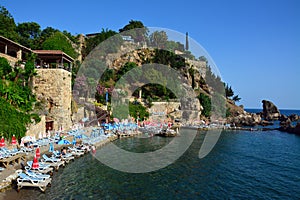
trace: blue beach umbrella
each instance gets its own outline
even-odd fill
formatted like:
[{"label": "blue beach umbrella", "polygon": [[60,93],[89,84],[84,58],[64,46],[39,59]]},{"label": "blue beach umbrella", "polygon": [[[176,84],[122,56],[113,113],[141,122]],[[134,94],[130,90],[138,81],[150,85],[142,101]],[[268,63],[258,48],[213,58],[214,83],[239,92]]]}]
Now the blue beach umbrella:
[{"label": "blue beach umbrella", "polygon": [[68,144],[66,145],[71,144],[71,142],[67,140],[63,139],[59,141],[58,143],[59,145]]}]

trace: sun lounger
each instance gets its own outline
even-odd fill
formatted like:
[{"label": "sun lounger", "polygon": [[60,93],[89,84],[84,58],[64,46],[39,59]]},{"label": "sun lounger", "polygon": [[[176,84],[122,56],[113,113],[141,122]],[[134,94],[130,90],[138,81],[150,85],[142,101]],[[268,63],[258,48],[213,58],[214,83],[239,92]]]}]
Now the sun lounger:
[{"label": "sun lounger", "polygon": [[46,154],[42,154],[44,155],[42,156],[45,162],[51,162],[55,163],[56,162],[60,162],[61,160],[62,159],[52,157],[48,157]]},{"label": "sun lounger", "polygon": [[65,155],[63,155],[57,151],[54,151],[53,154],[55,158],[61,158],[61,160],[66,161],[64,162],[69,163],[69,161],[74,160],[74,156],[70,153],[68,153]]},{"label": "sun lounger", "polygon": [[34,149],[26,147],[23,147],[19,150],[25,153],[30,152],[32,152]]},{"label": "sun lounger", "polygon": [[42,192],[45,192],[46,188],[50,183],[51,185],[51,178],[44,179],[42,178],[32,177],[24,173],[20,173],[19,176],[19,178],[17,178],[17,183],[18,187],[17,189],[19,192],[21,188],[25,186],[34,187],[39,187]]},{"label": "sun lounger", "polygon": [[13,156],[21,152],[19,150],[15,148],[11,150],[8,150],[6,147],[2,148],[4,147],[0,148],[1,153],[3,153],[7,155],[9,156],[7,157],[12,156]]},{"label": "sun lounger", "polygon": [[33,161],[27,161],[27,165],[29,166],[25,166],[26,171],[27,170],[31,170],[32,171],[41,173],[46,174],[51,174],[53,173],[53,169],[50,164],[46,164],[41,162],[39,162],[39,168],[37,169],[32,169],[32,165]]},{"label": "sun lounger", "polygon": [[45,180],[51,177],[50,176],[49,174],[44,174],[37,172],[36,172],[29,170],[25,170],[25,173],[29,176],[35,178],[40,178]]},{"label": "sun lounger", "polygon": [[66,163],[62,160],[57,158],[49,157],[45,154],[43,154],[43,156],[44,162],[45,162],[50,165],[50,166],[56,168],[54,169],[58,170],[60,166],[64,166],[65,164]]},{"label": "sun lounger", "polygon": [[80,156],[84,155],[85,151],[80,149],[77,149],[73,147],[68,147],[72,155],[76,157],[80,157]]}]

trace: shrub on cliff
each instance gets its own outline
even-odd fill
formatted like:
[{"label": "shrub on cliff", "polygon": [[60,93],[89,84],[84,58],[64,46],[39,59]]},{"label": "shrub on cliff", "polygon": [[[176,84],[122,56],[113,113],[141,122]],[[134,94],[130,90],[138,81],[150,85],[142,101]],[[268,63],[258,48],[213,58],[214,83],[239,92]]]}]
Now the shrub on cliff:
[{"label": "shrub on cliff", "polygon": [[19,138],[25,135],[27,125],[33,122],[39,122],[40,120],[39,116],[33,113],[33,106],[36,101],[36,99],[31,90],[28,83],[31,78],[35,75],[34,68],[32,69],[33,62],[29,61],[27,62],[24,70],[16,65],[14,68],[10,67],[6,59],[4,58],[0,58],[0,75],[2,76],[0,80],[0,135],[6,138],[10,138],[14,135]]},{"label": "shrub on cliff", "polygon": [[202,93],[200,93],[200,95],[198,97],[199,100],[201,105],[202,105],[203,109],[202,111],[202,115],[206,117],[210,117],[211,111],[211,100],[209,96]]}]

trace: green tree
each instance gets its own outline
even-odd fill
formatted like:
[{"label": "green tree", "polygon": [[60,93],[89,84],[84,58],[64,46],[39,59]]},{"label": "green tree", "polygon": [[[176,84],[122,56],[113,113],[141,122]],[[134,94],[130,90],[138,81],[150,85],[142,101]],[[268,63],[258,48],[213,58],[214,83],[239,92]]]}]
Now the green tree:
[{"label": "green tree", "polygon": [[0,135],[6,138],[11,138],[14,134],[18,139],[24,136],[27,130],[26,129],[27,125],[31,123],[31,118],[30,114],[27,114],[23,112],[19,111],[14,107],[11,105],[1,97],[0,98],[0,105],[1,103],[0,112],[0,127],[1,127],[0,131]]},{"label": "green tree", "polygon": [[53,35],[46,39],[42,45],[42,48],[46,50],[60,50],[67,54],[73,58],[77,58],[77,54],[75,50],[74,49],[71,44],[63,33],[59,32],[55,32]]},{"label": "green tree", "polygon": [[173,52],[176,50],[183,52],[184,52],[184,45],[179,42],[171,41],[167,41],[166,44],[166,49]]},{"label": "green tree", "polygon": [[0,57],[0,78],[5,79],[5,75],[6,76],[10,73],[12,72],[12,68],[8,62],[7,59],[6,59],[2,57]]},{"label": "green tree", "polygon": [[192,87],[194,90],[195,86],[195,70],[193,66],[191,66],[188,70],[189,73],[192,79]]},{"label": "green tree", "polygon": [[185,68],[185,59],[179,55],[176,55],[175,53],[168,51],[160,49],[155,49],[155,54],[152,60],[153,63],[156,63],[165,65],[170,66],[175,69],[182,69],[184,66]]},{"label": "green tree", "polygon": [[231,86],[230,86],[227,84],[226,83],[225,90],[225,94],[227,98],[230,97],[231,97],[235,94],[234,93],[232,89]]},{"label": "green tree", "polygon": [[103,74],[101,77],[101,81],[105,82],[110,80],[114,78],[114,75],[115,73],[113,69],[107,69]]},{"label": "green tree", "polygon": [[156,47],[159,48],[165,48],[168,40],[168,37],[165,31],[156,31],[154,32],[149,36],[151,45]]},{"label": "green tree", "polygon": [[1,103],[0,112],[0,135],[10,139],[14,133],[18,139],[19,138],[25,135],[27,126],[34,121],[39,123],[40,119],[39,116],[33,112],[33,106],[36,101],[36,99],[28,85],[29,80],[31,77],[36,75],[34,69],[33,61],[29,60],[33,57],[30,57],[27,62],[24,70],[18,66],[13,67],[15,68],[10,67],[6,59],[4,58],[0,58],[0,75],[2,76],[0,80],[0,105]]},{"label": "green tree", "polygon": [[147,108],[140,104],[139,102],[135,101],[133,102],[129,102],[129,112],[130,116],[131,116],[137,119],[137,118],[141,119],[148,118],[149,116],[149,111],[148,113]]},{"label": "green tree", "polygon": [[[90,38],[86,40],[86,47],[83,54],[84,54],[84,58],[85,57],[95,48],[102,42],[113,36],[117,34],[117,32],[111,30],[105,29],[101,29],[103,30],[94,37]],[[115,38],[120,41],[117,41],[113,40],[117,43],[116,44],[112,43],[108,44],[108,48],[105,49],[112,48],[108,50],[110,51],[108,52],[113,52],[111,53],[117,52],[118,49],[114,47],[118,47],[121,42],[121,38]],[[106,48],[102,46],[101,49]],[[108,53],[107,51],[106,53]]]},{"label": "green tree", "polygon": [[210,117],[211,113],[212,106],[211,105],[211,100],[209,96],[202,93],[200,93],[200,95],[198,97],[199,100],[201,105],[202,105],[203,109],[202,111],[202,115],[206,117]]},{"label": "green tree", "polygon": [[220,94],[224,94],[225,96],[225,90],[224,83],[222,82],[220,77],[215,75],[212,71],[210,66],[206,66],[206,78],[205,80],[207,84],[209,87],[213,88],[214,91]]},{"label": "green tree", "polygon": [[52,36],[54,33],[59,32],[59,30],[52,27],[46,27],[46,28],[42,30],[41,35],[42,38],[46,39]]},{"label": "green tree", "polygon": [[[132,69],[136,67],[137,67],[136,63],[132,62],[128,62],[120,68],[116,75],[116,78],[117,80],[121,78],[121,77]],[[132,77],[130,78],[134,78],[136,77]]]},{"label": "green tree", "polygon": [[147,41],[147,38],[148,30],[141,21],[131,20],[130,19],[129,24],[125,25],[123,28],[119,29],[120,34],[121,33],[126,31],[126,35],[132,36],[131,37],[135,40],[133,41],[137,42]]},{"label": "green tree", "polygon": [[5,7],[1,6],[0,9],[0,35],[1,35],[12,40],[17,41],[18,41],[18,35],[16,31],[16,25],[14,19],[7,9]]},{"label": "green tree", "polygon": [[232,100],[236,102],[238,102],[242,99],[237,95],[236,95],[234,96],[233,96]]},{"label": "green tree", "polygon": [[59,32],[59,30],[57,29],[55,29],[51,27],[47,27],[41,31],[40,36],[35,39],[34,44],[34,49],[43,49],[42,46],[42,45],[45,41],[47,39],[52,36],[57,32]]},{"label": "green tree", "polygon": [[67,38],[71,40],[74,44],[78,44],[79,40],[78,42],[78,37],[73,35],[69,32],[65,30],[62,32],[66,37],[67,35]]},{"label": "green tree", "polygon": [[40,35],[41,33],[40,25],[35,22],[25,22],[23,23],[19,23],[16,29],[20,37],[19,41],[20,43],[21,44],[27,47],[34,48],[35,48],[35,43],[38,41],[36,41]]}]

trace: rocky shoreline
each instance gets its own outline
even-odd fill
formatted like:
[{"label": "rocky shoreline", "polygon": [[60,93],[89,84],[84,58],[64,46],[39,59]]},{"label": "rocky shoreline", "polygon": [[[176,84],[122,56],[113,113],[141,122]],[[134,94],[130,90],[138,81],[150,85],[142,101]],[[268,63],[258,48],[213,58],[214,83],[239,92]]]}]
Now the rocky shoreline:
[{"label": "rocky shoreline", "polygon": [[[279,127],[273,128],[284,132],[292,133],[300,135],[300,121],[299,123],[300,117],[296,114],[292,114],[288,116],[285,115],[280,113],[279,109],[271,102],[266,100],[262,100],[263,107],[263,111],[259,113],[249,113],[243,110],[243,112],[239,112],[235,113],[235,115],[227,118],[227,123],[231,125],[233,127],[252,127],[260,125],[261,126],[269,126],[274,124],[274,121],[279,121]],[[293,122],[297,124],[293,126]]]}]

